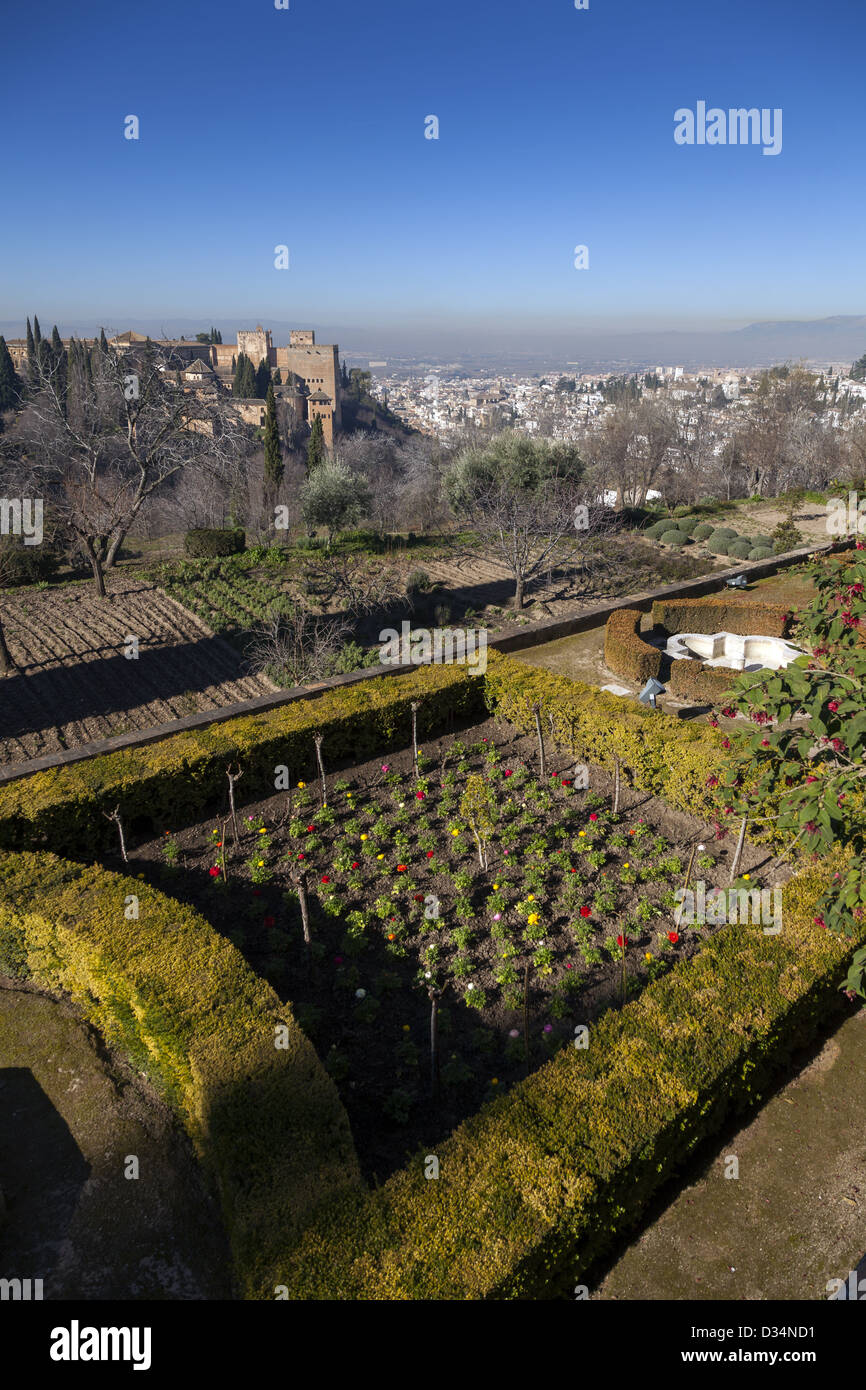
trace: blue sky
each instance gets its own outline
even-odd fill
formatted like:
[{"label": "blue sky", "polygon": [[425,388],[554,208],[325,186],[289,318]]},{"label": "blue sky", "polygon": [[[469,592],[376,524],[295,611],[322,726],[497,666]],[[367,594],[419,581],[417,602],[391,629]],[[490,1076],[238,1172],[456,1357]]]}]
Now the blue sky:
[{"label": "blue sky", "polygon": [[[344,333],[394,325],[458,324],[480,340],[523,325],[633,328],[731,325],[763,318],[806,318],[866,311],[863,261],[866,8],[860,0],[725,0],[591,0],[588,11],[576,11],[572,0],[365,0],[295,0],[282,12],[269,0],[146,0],[139,5],[93,0],[82,6],[49,2],[6,10],[0,88],[5,133],[1,321],[38,312],[43,323],[103,322],[118,330],[140,321],[194,319],[227,327],[257,320],[339,325]],[[682,147],[673,143],[674,111],[703,101],[716,106],[783,108],[783,152],[769,158],[756,146]],[[274,270],[274,246],[289,245],[291,269]],[[573,247],[589,246],[590,270],[573,269]],[[434,113],[440,120],[440,140],[424,139],[424,118]],[[140,140],[122,138],[129,113],[140,117]]]}]

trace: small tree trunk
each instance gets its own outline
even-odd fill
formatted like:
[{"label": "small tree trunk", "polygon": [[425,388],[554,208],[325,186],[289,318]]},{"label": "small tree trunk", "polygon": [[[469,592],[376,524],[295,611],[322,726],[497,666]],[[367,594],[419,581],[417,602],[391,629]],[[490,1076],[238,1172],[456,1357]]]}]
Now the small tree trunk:
[{"label": "small tree trunk", "polygon": [[537,703],[533,708],[539,747],[540,769],[540,774],[542,778],[546,778],[546,767],[544,743],[540,715],[540,707]]},{"label": "small tree trunk", "polygon": [[98,596],[104,598],[106,593],[103,570],[101,562],[92,547],[91,547],[88,555]]},{"label": "small tree trunk", "polygon": [[306,951],[308,974],[311,967],[311,938],[309,918],[309,909],[306,885],[306,876],[300,872],[295,880],[302,920],[302,927]]},{"label": "small tree trunk", "polygon": [[439,1084],[438,1018],[438,1011],[439,991],[430,987],[428,994],[431,1001],[430,1034],[431,1088],[431,1096],[434,1100],[438,1094]]},{"label": "small tree trunk", "polygon": [[620,799],[620,764],[619,757],[615,754],[614,785],[614,795],[613,814],[617,815],[619,811]]},{"label": "small tree trunk", "polygon": [[524,591],[525,583],[523,575],[521,574],[516,577],[515,583],[514,606],[516,610],[522,609],[524,602]]},{"label": "small tree trunk", "polygon": [[737,874],[744,844],[747,826],[747,817],[744,816],[741,826],[733,861],[732,862],[730,874],[730,882],[733,882]]},{"label": "small tree trunk", "polygon": [[234,783],[242,777],[242,771],[239,765],[237,772],[233,773],[230,766],[226,769],[229,785],[229,801],[231,818],[236,845],[240,845],[240,836],[234,797]]},{"label": "small tree trunk", "polygon": [[118,805],[111,814],[103,812],[105,818],[116,823],[118,830],[120,844],[123,861],[127,864],[128,858],[125,843],[125,838]]},{"label": "small tree trunk", "polygon": [[412,732],[413,752],[414,768],[416,780],[419,776],[418,753],[417,730],[417,714],[419,707],[419,701],[412,701],[410,706],[412,719]]},{"label": "small tree trunk", "polygon": [[327,807],[327,801],[326,780],[322,754],[323,734],[319,733],[314,733],[314,740],[316,752],[316,756],[320,774],[321,782],[321,801],[323,809]]}]

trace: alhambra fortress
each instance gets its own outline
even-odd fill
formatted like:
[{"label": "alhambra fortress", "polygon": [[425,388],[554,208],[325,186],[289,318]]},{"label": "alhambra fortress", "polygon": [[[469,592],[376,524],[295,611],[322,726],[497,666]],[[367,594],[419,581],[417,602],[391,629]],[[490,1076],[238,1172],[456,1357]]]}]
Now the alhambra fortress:
[{"label": "alhambra fortress", "polygon": [[[245,354],[255,367],[265,361],[275,373],[279,368],[281,383],[274,386],[275,394],[293,408],[296,419],[312,425],[315,418],[321,418],[326,443],[330,447],[341,428],[339,349],[337,345],[316,344],[314,331],[310,329],[291,330],[288,347],[274,347],[271,332],[258,325],[254,330],[238,330],[236,344],[205,343],[183,339],[151,339],[169,358],[185,388],[197,392],[231,391],[234,366],[241,353]],[[264,423],[264,400],[236,400],[237,411],[246,422],[257,426]],[[109,339],[110,345],[120,351],[145,344],[148,340],[146,336],[130,330]],[[17,371],[26,365],[27,344],[25,339],[13,339],[7,344]],[[63,345],[67,349],[70,341],[64,338]]]}]

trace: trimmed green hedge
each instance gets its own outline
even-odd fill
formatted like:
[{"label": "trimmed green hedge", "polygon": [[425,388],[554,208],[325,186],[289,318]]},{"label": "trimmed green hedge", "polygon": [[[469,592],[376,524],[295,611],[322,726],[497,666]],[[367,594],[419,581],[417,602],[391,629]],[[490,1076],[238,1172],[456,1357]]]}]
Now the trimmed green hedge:
[{"label": "trimmed green hedge", "polygon": [[715,811],[705,781],[712,773],[721,776],[726,762],[719,731],[704,723],[684,722],[659,710],[652,711],[634,700],[622,698],[494,651],[489,651],[485,681],[487,705],[494,714],[510,721],[524,733],[535,734],[534,703],[539,701],[543,710],[543,728],[548,729],[547,714],[553,715],[556,743],[581,759],[613,772],[615,755],[630,772],[634,786],[666,798],[672,805],[710,819]]},{"label": "trimmed green hedge", "polygon": [[661,544],[671,545],[677,547],[685,546],[689,538],[686,534],[678,529],[664,532],[660,538]]},{"label": "trimmed green hedge", "polygon": [[[358,1187],[360,1175],[348,1121],[336,1089],[288,1006],[250,969],[239,952],[192,909],[164,896],[139,879],[66,862],[50,854],[0,855],[0,971],[70,995],[105,1039],[153,1082],[177,1112],[218,1189],[239,1281],[248,1298],[266,1282],[284,1247],[296,1239],[304,1223],[323,1198]],[[125,918],[127,895],[139,898],[139,920]],[[275,1047],[277,1026],[285,1026],[286,1048]]]},{"label": "trimmed green hedge", "polygon": [[116,844],[116,828],[101,815],[119,806],[126,827],[139,831],[168,829],[205,814],[210,806],[224,803],[227,785],[226,766],[239,761],[243,769],[242,793],[246,800],[273,792],[277,765],[288,766],[293,782],[314,766],[313,730],[325,734],[325,766],[346,758],[361,759],[410,739],[412,699],[422,700],[417,720],[421,737],[451,716],[465,718],[484,713],[482,680],[469,674],[471,667],[452,664],[418,667],[401,674],[357,682],[259,714],[223,721],[207,728],[171,736],[159,742],[90,759],[26,777],[0,787],[0,848],[46,846],[56,852],[87,853]]},{"label": "trimmed green hedge", "polygon": [[[295,1300],[480,1300],[566,1297],[617,1236],[633,1226],[653,1196],[703,1140],[718,1132],[732,1116],[759,1102],[792,1052],[811,1039],[842,997],[838,992],[853,945],[814,926],[811,921],[828,872],[822,863],[788,885],[783,893],[783,932],[767,937],[759,925],[723,926],[696,955],[646,987],[639,998],[591,1025],[588,1049],[568,1048],[432,1148],[439,1163],[439,1179],[426,1179],[422,1154],[375,1192],[340,1196],[328,1201],[270,1277]],[[261,1297],[271,1296],[271,1281],[262,1279]]]},{"label": "trimmed green hedge", "polygon": [[244,529],[215,529],[199,528],[187,531],[184,541],[184,551],[190,558],[211,558],[231,555],[245,551],[246,541]]},{"label": "trimmed green hedge", "polygon": [[710,595],[705,597],[655,600],[652,607],[652,622],[672,633],[686,632],[707,633],[726,631],[741,635],[751,634],[778,637],[784,637],[787,624],[786,619],[790,610],[781,605],[763,602],[749,596]]},{"label": "trimmed green hedge", "polygon": [[671,692],[679,698],[699,700],[714,704],[720,702],[731,689],[742,673],[737,669],[720,666],[712,667],[699,660],[689,659],[672,660],[668,685]]},{"label": "trimmed green hedge", "polygon": [[639,635],[639,629],[643,614],[637,609],[620,609],[611,614],[606,623],[604,655],[607,666],[614,673],[629,679],[643,682],[652,677],[657,677],[661,664],[661,651],[644,642]]}]

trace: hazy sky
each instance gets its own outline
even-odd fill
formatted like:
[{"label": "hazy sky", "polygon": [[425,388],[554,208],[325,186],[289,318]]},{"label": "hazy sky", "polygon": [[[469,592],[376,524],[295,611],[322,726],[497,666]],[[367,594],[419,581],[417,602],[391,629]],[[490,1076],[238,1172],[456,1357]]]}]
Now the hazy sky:
[{"label": "hazy sky", "polygon": [[[354,0],[292,0],[285,11],[269,0],[90,0],[82,5],[48,3],[9,7],[3,20],[4,196],[1,320],[38,313],[42,323],[101,320],[119,330],[144,319],[200,318],[202,326],[282,321],[366,331],[445,322],[487,343],[531,320],[535,329],[733,325],[759,318],[805,318],[865,311],[863,250],[866,8],[861,0],[724,0],[592,0],[583,12],[570,0]],[[782,153],[768,157],[759,146],[676,145],[674,111],[706,106],[783,109]],[[290,270],[274,269],[274,247],[289,246]],[[575,245],[589,246],[589,270],[573,268]],[[140,119],[140,139],[124,139],[126,116]],[[440,139],[423,138],[428,115],[440,119]]]}]

